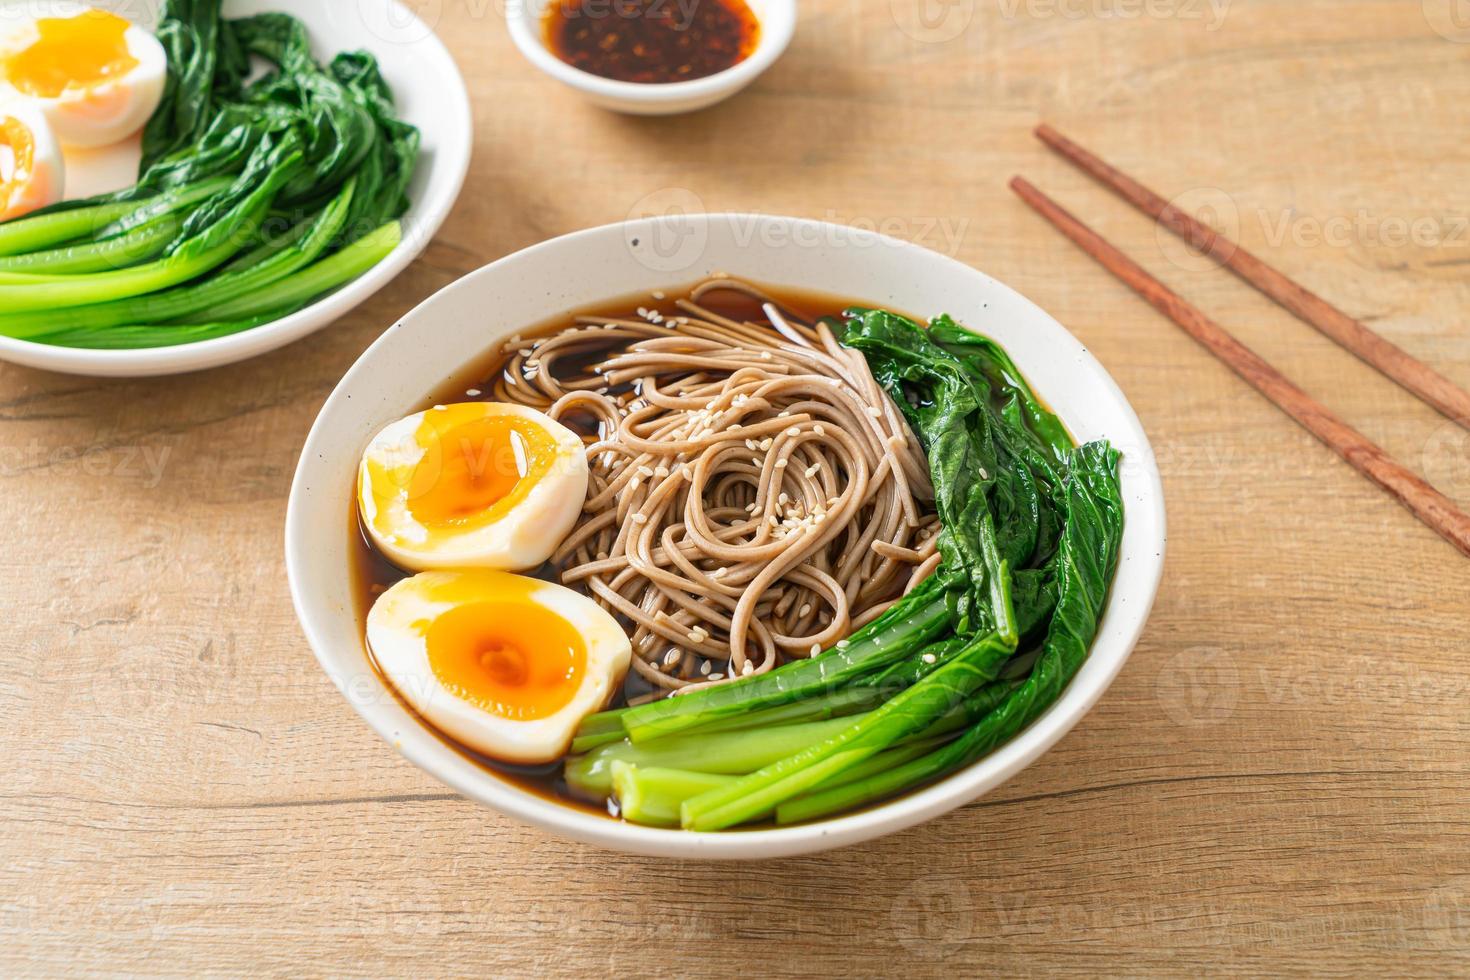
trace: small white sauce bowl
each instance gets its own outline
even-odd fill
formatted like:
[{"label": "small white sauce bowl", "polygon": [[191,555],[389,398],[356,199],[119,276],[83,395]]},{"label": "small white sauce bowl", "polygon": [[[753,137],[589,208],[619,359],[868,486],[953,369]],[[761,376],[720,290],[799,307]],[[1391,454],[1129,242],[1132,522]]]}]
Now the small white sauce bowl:
[{"label": "small white sauce bowl", "polygon": [[[558,58],[547,46],[543,25],[546,11],[555,0],[513,0],[507,6],[507,21],[511,37],[522,54],[540,70],[584,95],[595,104],[619,112],[642,115],[666,115],[695,111],[720,102],[741,90],[773,64],[790,42],[796,23],[796,0],[745,0],[761,27],[756,47],[750,56],[722,72],[689,81],[670,83],[637,83],[610,79],[577,69]],[[667,0],[676,7],[680,0]]]}]

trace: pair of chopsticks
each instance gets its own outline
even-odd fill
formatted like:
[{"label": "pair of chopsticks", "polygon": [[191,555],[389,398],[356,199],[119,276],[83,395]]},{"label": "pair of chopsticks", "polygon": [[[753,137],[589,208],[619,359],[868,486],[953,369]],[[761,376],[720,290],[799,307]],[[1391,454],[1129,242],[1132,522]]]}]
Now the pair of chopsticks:
[{"label": "pair of chopsticks", "polygon": [[[1358,471],[1383,488],[1420,519],[1466,555],[1470,557],[1470,517],[1436,489],[1347,424],[1221,327],[1020,176],[1009,185],[1025,202],[1105,268],[1166,316]],[[1197,249],[1460,425],[1470,430],[1470,394],[1354,318],[1336,308],[1051,128],[1042,124],[1035,133],[1050,148]]]}]

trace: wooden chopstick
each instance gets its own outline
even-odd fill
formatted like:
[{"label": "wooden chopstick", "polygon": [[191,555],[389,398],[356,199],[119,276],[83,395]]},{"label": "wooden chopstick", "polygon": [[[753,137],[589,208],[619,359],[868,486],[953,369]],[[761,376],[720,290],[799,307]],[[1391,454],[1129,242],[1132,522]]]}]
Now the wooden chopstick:
[{"label": "wooden chopstick", "polygon": [[1035,135],[1058,154],[1268,297],[1454,421],[1470,430],[1470,393],[1363,324],[1279,272],[1224,235],[1214,231],[1044,123],[1035,130]]},{"label": "wooden chopstick", "polygon": [[1015,176],[1009,185],[1023,200],[1126,285],[1171,319],[1245,380],[1364,475],[1391,494],[1420,519],[1466,555],[1470,557],[1470,516],[1420,477],[1391,458],[1384,451],[1302,390],[1242,343],[1025,180]]}]

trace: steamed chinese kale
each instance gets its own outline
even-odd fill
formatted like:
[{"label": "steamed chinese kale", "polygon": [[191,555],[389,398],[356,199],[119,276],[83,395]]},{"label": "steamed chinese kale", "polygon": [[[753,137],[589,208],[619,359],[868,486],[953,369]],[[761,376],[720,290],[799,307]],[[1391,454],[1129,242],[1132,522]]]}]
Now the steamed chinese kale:
[{"label": "steamed chinese kale", "polygon": [[[145,128],[138,183],[119,192],[58,204],[0,227],[0,335],[81,347],[142,347],[178,344],[230,334],[288,314],[364,272],[396,247],[419,146],[418,132],[395,116],[392,98],[370,53],[344,52],[323,67],[314,60],[303,24],[285,13],[266,13],[232,21],[221,17],[219,0],[165,0],[157,33],[168,54],[169,73],[162,101]],[[253,63],[265,62],[271,69],[251,81]]]},{"label": "steamed chinese kale", "polygon": [[941,523],[939,569],[908,596],[835,648],[769,672],[689,694],[593,716],[583,723],[565,772],[571,788],[591,797],[617,796],[624,817],[634,821],[712,831],[764,818],[789,823],[847,811],[940,778],[980,758],[1022,730],[1053,703],[1086,659],[1117,563],[1123,517],[1116,452],[1103,441],[1076,447],[1059,420],[1039,401],[1002,348],[941,315],[926,328],[886,311],[853,309],[832,325],[844,344],[861,352],[926,449]]}]

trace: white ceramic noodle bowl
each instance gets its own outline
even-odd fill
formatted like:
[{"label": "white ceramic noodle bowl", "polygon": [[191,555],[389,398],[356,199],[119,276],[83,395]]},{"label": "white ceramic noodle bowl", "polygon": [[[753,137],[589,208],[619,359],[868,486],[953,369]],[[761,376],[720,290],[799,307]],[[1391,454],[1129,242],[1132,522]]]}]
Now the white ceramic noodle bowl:
[{"label": "white ceramic noodle bowl", "polygon": [[[0,337],[0,359],[34,367],[75,374],[124,377],[162,375],[215,367],[262,354],[303,337],[335,321],[389,282],[423,250],[448,214],[463,184],[470,159],[472,128],[467,91],[453,59],[428,26],[396,0],[351,3],[344,0],[300,0],[286,5],[277,0],[224,0],[227,18],[285,9],[305,23],[317,57],[324,61],[339,52],[365,48],[377,57],[401,118],[420,128],[423,149],[408,193],[412,204],[401,220],[404,240],[375,267],[302,310],[261,326],[228,336],[181,346],[128,350],[74,349]],[[138,139],[67,157],[67,197],[85,196],[130,185],[137,173]],[[53,11],[47,0],[0,0],[0,17],[38,16]],[[151,2],[121,5],[120,13],[151,29],[159,4]]]},{"label": "white ceramic noodle bowl", "polygon": [[[1079,342],[1045,312],[1006,286],[967,266],[914,244],[820,222],[754,215],[687,215],[604,226],[556,238],[490,264],[440,291],[391,327],[354,365],[325,404],[307,440],[291,493],[286,528],[287,563],[293,600],[310,643],[327,674],[374,730],[414,763],[465,795],[547,830],[603,846],[645,854],[717,858],[770,858],[850,844],[909,827],[966,803],[1008,779],[1045,752],[1093,706],[1120,670],[1143,629],[1164,567],[1165,519],[1162,490],[1149,443],[1133,410],[1107,373]],[[1018,737],[970,767],[932,786],[864,811],[808,825],[713,834],[638,827],[562,806],[519,788],[468,760],[407,713],[370,668],[364,649],[351,576],[352,543],[346,521],[360,449],[383,424],[420,408],[429,392],[511,334],[575,309],[622,296],[684,286],[718,271],[776,286],[802,287],[918,315],[946,313],[1002,342],[1032,384],[1081,441],[1107,437],[1122,451],[1126,524],[1117,574],[1091,655],[1059,700]]]}]

